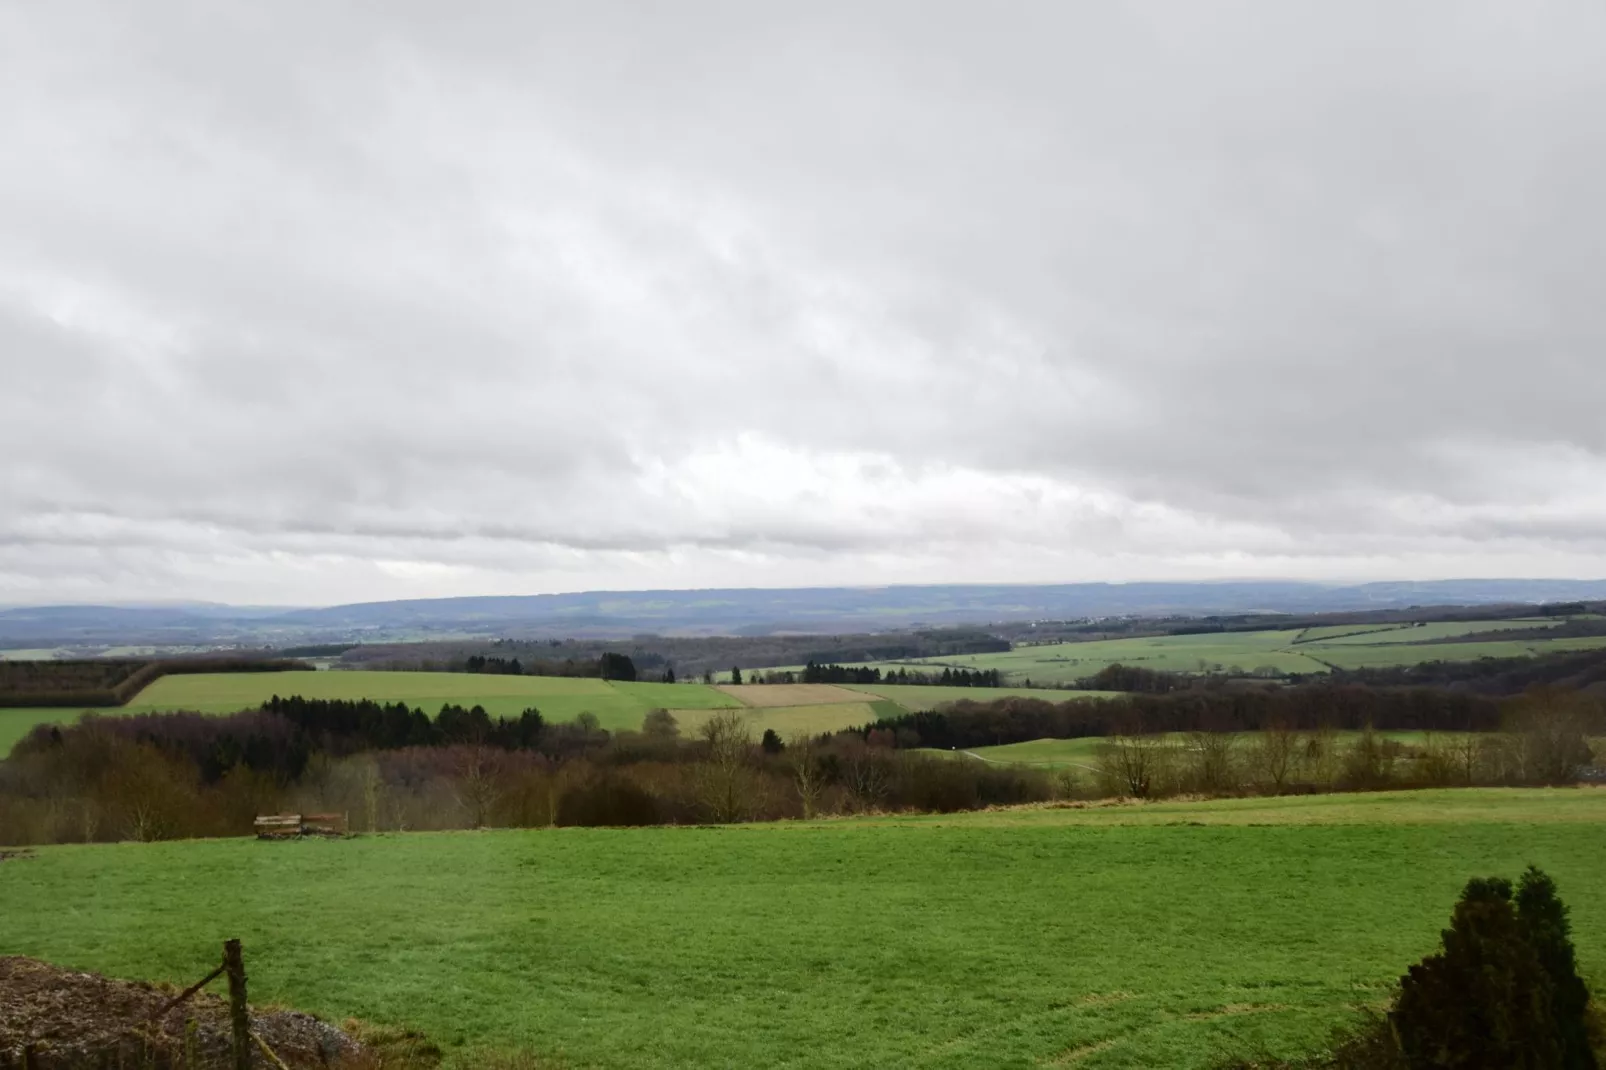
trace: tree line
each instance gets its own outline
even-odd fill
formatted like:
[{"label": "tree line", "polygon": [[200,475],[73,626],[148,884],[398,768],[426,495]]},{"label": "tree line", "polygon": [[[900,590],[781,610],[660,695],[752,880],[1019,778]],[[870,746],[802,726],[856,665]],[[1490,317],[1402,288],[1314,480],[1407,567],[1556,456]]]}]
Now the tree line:
[{"label": "tree line", "polygon": [[[497,656],[471,655],[459,661],[448,662],[443,667],[445,671],[500,675],[523,675],[553,677],[588,678],[634,682],[638,680],[638,670],[631,657],[617,652],[604,652],[593,659],[570,659],[558,660],[534,658],[524,661],[517,657],[506,658]],[[675,682],[673,666],[666,666],[664,682]]]},{"label": "tree line", "polygon": [[846,813],[911,810],[940,812],[1051,799],[1055,780],[1041,771],[965,762],[908,751],[848,731],[826,738],[756,739],[741,711],[716,711],[687,738],[667,710],[651,711],[638,731],[607,732],[590,716],[565,724],[549,724],[532,708],[517,718],[490,718],[480,709],[449,706],[433,719],[403,705],[360,702],[334,704],[291,698],[267,708],[221,717],[181,714],[83,718],[78,724],[37,728],[0,766],[0,844],[247,835],[257,814],[286,811],[351,813],[354,827],[368,830],[449,828],[720,823]]},{"label": "tree line", "polygon": [[[754,738],[744,711],[716,711],[685,736],[671,712],[652,710],[637,730],[608,732],[589,714],[555,725],[531,707],[516,717],[491,717],[482,707],[447,704],[434,717],[403,703],[275,698],[258,709],[221,717],[187,713],[82,718],[76,725],[37,726],[0,765],[0,843],[247,834],[255,814],[289,809],[359,813],[358,828],[427,829],[500,825],[700,823],[899,810],[945,811],[1053,799],[1356,790],[1436,785],[1570,783],[1594,760],[1588,740],[1606,731],[1601,701],[1585,694],[1544,689],[1499,701],[1475,694],[1329,688],[1139,695],[1058,703],[1013,696],[890,719],[828,735]],[[1088,760],[1053,769],[1003,765],[960,753],[972,747],[1032,739],[1102,737]],[[1401,743],[1384,732],[1403,729],[1427,734],[1423,742]]]}]

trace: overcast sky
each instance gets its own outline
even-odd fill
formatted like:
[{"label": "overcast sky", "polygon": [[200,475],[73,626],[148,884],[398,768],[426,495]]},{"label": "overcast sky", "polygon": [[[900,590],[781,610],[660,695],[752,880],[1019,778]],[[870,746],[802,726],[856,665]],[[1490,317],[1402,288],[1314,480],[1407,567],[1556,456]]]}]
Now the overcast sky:
[{"label": "overcast sky", "polygon": [[1606,5],[1532,2],[829,3],[408,3],[0,2],[0,602],[187,598],[299,605],[398,597],[618,588],[1237,577],[1606,576]]}]

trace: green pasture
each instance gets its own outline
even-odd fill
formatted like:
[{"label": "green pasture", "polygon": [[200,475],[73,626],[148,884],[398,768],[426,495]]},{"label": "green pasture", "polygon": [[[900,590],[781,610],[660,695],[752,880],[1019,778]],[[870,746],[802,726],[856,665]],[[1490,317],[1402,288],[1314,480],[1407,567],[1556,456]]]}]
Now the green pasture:
[{"label": "green pasture", "polygon": [[1179,673],[1232,670],[1248,673],[1264,668],[1280,673],[1319,673],[1327,671],[1324,665],[1290,647],[1299,631],[1264,632],[1145,637],[1024,646],[1005,652],[948,656],[895,663],[877,663],[884,672],[899,667],[940,672],[943,667],[998,670],[1014,683],[1028,679],[1038,684],[1067,684],[1115,664]]},{"label": "green pasture", "polygon": [[933,685],[854,684],[842,686],[890,700],[909,711],[929,710],[948,703],[965,700],[984,702],[1007,696],[1028,697],[1056,703],[1066,701],[1119,696],[1118,692],[1082,691],[1069,691],[1020,687],[976,688]]},{"label": "green pasture", "polygon": [[1230,1052],[1291,1055],[1316,1045],[1358,1005],[1382,1003],[1406,966],[1434,948],[1459,890],[1471,875],[1516,874],[1531,861],[1552,873],[1570,907],[1582,972],[1597,984],[1606,977],[1606,789],[1448,791],[1071,807],[729,827],[402,834],[316,842],[205,841],[46,848],[0,865],[0,950],[118,976],[185,983],[206,974],[226,937],[243,939],[254,1000],[423,1030],[447,1050],[449,1066],[472,1067],[486,1051],[529,1051],[557,1066],[631,1070],[785,1065],[801,1070],[878,1066],[949,1068],[1206,1068]]},{"label": "green pasture", "polygon": [[1310,629],[1303,633],[1301,646],[1308,642],[1324,645],[1385,645],[1421,643],[1472,635],[1505,631],[1542,629],[1559,626],[1565,621],[1552,618],[1519,620],[1429,622],[1410,625],[1357,626]]},{"label": "green pasture", "polygon": [[1448,643],[1354,645],[1344,644],[1303,644],[1300,649],[1330,665],[1342,669],[1400,667],[1434,661],[1472,661],[1484,658],[1507,659],[1606,648],[1606,635],[1538,640],[1510,641],[1476,641]]},{"label": "green pasture", "polygon": [[1606,647],[1606,636],[1546,639],[1455,642],[1442,641],[1459,636],[1554,625],[1556,621],[1510,620],[1474,622],[1434,622],[1418,627],[1356,626],[1315,629],[1163,636],[1019,646],[1007,652],[945,656],[873,665],[885,672],[901,667],[936,673],[945,668],[998,669],[1009,682],[1032,681],[1036,684],[1068,684],[1116,664],[1176,673],[1229,672],[1244,674],[1268,671],[1278,674],[1320,674],[1333,668],[1394,667],[1433,661],[1471,661],[1486,657],[1509,658]]}]

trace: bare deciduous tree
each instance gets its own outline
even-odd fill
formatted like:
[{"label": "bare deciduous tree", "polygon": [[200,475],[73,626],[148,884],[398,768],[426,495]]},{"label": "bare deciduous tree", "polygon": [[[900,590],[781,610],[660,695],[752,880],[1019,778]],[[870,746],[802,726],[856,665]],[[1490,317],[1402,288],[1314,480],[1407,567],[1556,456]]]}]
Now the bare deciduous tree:
[{"label": "bare deciduous tree", "polygon": [[748,809],[748,765],[752,747],[750,727],[744,715],[737,710],[719,711],[701,726],[699,733],[706,745],[706,758],[699,768],[699,796],[715,821],[728,822],[740,820]]},{"label": "bare deciduous tree", "polygon": [[1239,784],[1236,756],[1236,737],[1233,733],[1200,731],[1189,734],[1187,752],[1191,763],[1190,778],[1196,790],[1207,793],[1217,793],[1235,790]]},{"label": "bare deciduous tree", "polygon": [[1109,736],[1099,749],[1096,760],[1104,786],[1114,794],[1137,798],[1148,798],[1158,789],[1169,755],[1168,746],[1162,737],[1151,734]]},{"label": "bare deciduous tree", "polygon": [[458,748],[454,763],[454,793],[467,814],[470,828],[481,828],[489,823],[492,811],[501,795],[499,761],[500,753],[492,748],[474,745]]},{"label": "bare deciduous tree", "polygon": [[1281,794],[1294,770],[1298,747],[1295,734],[1285,721],[1277,720],[1266,726],[1256,739],[1251,751],[1255,774],[1275,792]]},{"label": "bare deciduous tree", "polygon": [[806,820],[814,816],[818,800],[826,787],[826,771],[821,765],[813,738],[804,733],[799,733],[789,739],[783,752],[792,774],[792,778],[801,802],[803,816]]}]

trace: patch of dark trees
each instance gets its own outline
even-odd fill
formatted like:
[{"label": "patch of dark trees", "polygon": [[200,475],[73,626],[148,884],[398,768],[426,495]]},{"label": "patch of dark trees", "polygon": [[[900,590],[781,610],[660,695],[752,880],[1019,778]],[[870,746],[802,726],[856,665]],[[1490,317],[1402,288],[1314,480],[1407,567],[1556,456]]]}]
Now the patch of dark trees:
[{"label": "patch of dark trees", "polygon": [[[185,712],[141,714],[88,719],[98,732],[136,744],[145,744],[194,763],[203,784],[215,783],[231,770],[239,766],[286,783],[300,778],[315,753],[344,757],[363,752],[471,744],[507,749],[536,749],[547,727],[538,710],[529,708],[516,718],[491,718],[483,708],[446,704],[433,719],[422,710],[399,703],[382,704],[371,700],[325,700],[275,696],[259,709],[221,716]],[[14,753],[19,759],[60,746],[64,738],[79,728],[40,724],[18,744]],[[570,726],[557,726],[546,741],[561,750]]]},{"label": "patch of dark trees", "polygon": [[876,667],[820,663],[811,660],[799,674],[787,673],[779,674],[786,679],[774,679],[776,674],[766,674],[764,682],[774,682],[814,684],[863,684],[937,685],[957,687],[1002,687],[1002,676],[998,670],[974,670],[946,667],[940,672],[923,672],[902,667],[883,671]]},{"label": "patch of dark trees", "polygon": [[281,658],[328,658],[339,657],[356,648],[360,644],[348,643],[332,643],[330,644],[311,644],[284,648],[276,652]]},{"label": "patch of dark trees", "polygon": [[[448,664],[445,670],[469,673],[501,675],[521,675],[599,679],[632,682],[638,680],[638,670],[631,657],[615,652],[605,652],[593,660],[566,659],[562,661],[534,658],[526,662],[517,657],[506,658],[497,656],[471,655],[462,661]],[[667,682],[673,682],[673,667],[667,670]]]},{"label": "patch of dark trees", "polygon": [[160,676],[195,673],[265,672],[313,669],[312,665],[292,659],[219,656],[201,656],[182,659],[95,659],[35,661],[0,661],[0,707],[113,707],[123,705]]},{"label": "patch of dark trees", "polygon": [[1111,699],[1085,699],[1054,703],[1033,697],[1009,696],[989,701],[960,700],[940,710],[912,713],[866,725],[861,732],[883,731],[917,746],[964,749],[1049,738],[1071,738],[1177,732],[1251,732],[1277,727],[1308,731],[1316,729],[1402,731],[1491,731],[1502,727],[1501,704],[1489,696],[1431,689],[1307,686],[1283,688],[1203,690],[1164,694],[1133,694]]}]

